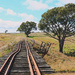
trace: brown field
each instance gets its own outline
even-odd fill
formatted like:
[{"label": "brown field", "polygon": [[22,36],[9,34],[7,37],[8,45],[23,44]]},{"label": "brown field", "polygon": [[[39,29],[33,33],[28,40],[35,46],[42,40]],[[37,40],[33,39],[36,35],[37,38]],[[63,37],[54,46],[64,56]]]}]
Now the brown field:
[{"label": "brown field", "polygon": [[[24,34],[5,34],[5,33],[0,33],[0,57],[2,57],[4,55],[10,52],[10,51],[12,51],[12,50],[9,50],[10,47],[9,46],[12,44],[12,45],[18,42],[18,41],[20,41],[21,39],[25,38],[25,35]],[[11,46],[11,48],[14,46]],[[9,47],[9,48],[8,47]]]},{"label": "brown field", "polygon": [[[32,39],[36,40],[37,42],[41,43],[41,41],[48,42],[52,43],[52,44],[48,52],[44,57],[44,58],[48,65],[49,64],[51,67],[56,73],[50,74],[45,74],[48,75],[75,75],[75,73],[71,73],[74,72],[75,72],[75,36],[74,36],[67,38],[66,39],[63,50],[64,54],[60,53],[59,50],[58,41],[48,36],[43,33],[33,33],[29,35],[29,38]],[[13,42],[17,42],[22,39],[25,38],[25,35],[21,33],[22,34],[0,34],[0,47],[5,46],[3,45],[7,45],[13,41]],[[4,51],[6,52],[1,51],[0,53],[0,57],[1,56],[9,52],[10,51]]]},{"label": "brown field", "polygon": [[[63,50],[64,54],[63,54],[59,52],[59,48],[58,41],[52,38],[47,36],[43,33],[44,34],[40,33],[32,33],[31,35],[30,33],[30,38],[34,39],[35,40],[40,43],[42,42],[40,41],[48,42],[52,43],[52,44],[48,52],[44,57],[44,58],[48,65],[49,64],[50,65],[52,69],[56,72],[60,72],[59,73],[49,74],[47,75],[75,75],[75,73],[64,73],[67,72],[75,72],[75,36],[74,36],[67,38],[66,39]],[[35,36],[36,35],[38,36]],[[32,36],[34,37],[31,37]]]},{"label": "brown field", "polygon": [[75,75],[75,73],[54,73],[52,74],[45,74],[48,75]]}]

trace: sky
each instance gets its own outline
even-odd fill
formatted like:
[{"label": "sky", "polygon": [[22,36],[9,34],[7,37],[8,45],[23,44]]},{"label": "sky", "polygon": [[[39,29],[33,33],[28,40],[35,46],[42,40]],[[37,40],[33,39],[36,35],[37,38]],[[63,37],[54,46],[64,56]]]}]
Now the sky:
[{"label": "sky", "polygon": [[16,32],[17,28],[21,25],[22,22],[31,21],[32,21],[38,24],[41,19],[41,16],[45,11],[46,13],[48,9],[49,10],[55,7],[58,7],[63,6],[68,3],[75,3],[75,0],[0,0],[0,33],[4,33],[6,29],[7,30],[8,30],[9,33],[12,33]]}]

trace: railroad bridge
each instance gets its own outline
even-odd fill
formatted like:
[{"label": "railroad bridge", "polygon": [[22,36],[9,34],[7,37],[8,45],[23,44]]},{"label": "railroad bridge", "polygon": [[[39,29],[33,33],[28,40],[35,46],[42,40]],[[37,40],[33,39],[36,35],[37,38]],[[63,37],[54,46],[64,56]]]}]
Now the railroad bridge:
[{"label": "railroad bridge", "polygon": [[16,49],[14,51],[6,55],[1,58],[0,59],[0,75],[44,75],[48,73],[52,73],[55,71],[51,69],[51,68],[44,60],[33,48],[31,45],[31,43],[30,45],[27,41],[23,40],[21,41],[20,42],[16,44],[14,49]]}]

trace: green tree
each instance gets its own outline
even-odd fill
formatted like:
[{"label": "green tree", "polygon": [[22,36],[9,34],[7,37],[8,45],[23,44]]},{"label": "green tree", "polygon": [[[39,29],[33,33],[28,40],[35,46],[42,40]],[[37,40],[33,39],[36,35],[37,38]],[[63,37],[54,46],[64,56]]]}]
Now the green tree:
[{"label": "green tree", "polygon": [[24,32],[25,32],[26,36],[28,37],[29,33],[30,34],[32,29],[36,29],[36,23],[34,22],[25,21],[27,22],[23,22],[17,30],[17,31]]},{"label": "green tree", "polygon": [[[66,36],[67,37],[71,36],[75,34],[75,4],[71,3],[67,4],[65,6],[59,7],[54,8],[49,10],[43,14],[42,13],[42,18],[39,23],[38,25],[39,29],[43,31],[49,35],[53,38],[58,40],[59,44],[59,51],[63,53],[63,47]],[[54,34],[53,35],[51,34],[50,33],[50,32]],[[56,37],[57,35],[57,39]]]},{"label": "green tree", "polygon": [[9,30],[5,30],[5,33],[9,32],[7,31]]}]

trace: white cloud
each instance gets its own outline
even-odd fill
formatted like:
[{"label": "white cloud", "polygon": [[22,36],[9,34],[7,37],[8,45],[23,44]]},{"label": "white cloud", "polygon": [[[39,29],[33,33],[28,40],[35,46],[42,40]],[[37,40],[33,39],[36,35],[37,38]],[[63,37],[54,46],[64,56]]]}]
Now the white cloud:
[{"label": "white cloud", "polygon": [[54,1],[52,0],[46,0],[45,4],[46,3],[50,3]]},{"label": "white cloud", "polygon": [[71,3],[75,3],[75,0],[60,0],[58,1],[64,4]]},{"label": "white cloud", "polygon": [[55,7],[53,7],[48,8],[51,9]]},{"label": "white cloud", "polygon": [[29,15],[25,13],[19,13],[18,16],[22,17],[22,21],[33,21],[37,19],[37,17],[36,19],[33,15]]},{"label": "white cloud", "polygon": [[63,4],[74,3],[75,3],[75,0],[59,0],[59,2],[54,5],[61,6],[63,6]]},{"label": "white cloud", "polygon": [[[21,25],[22,22],[12,21],[5,21],[1,19],[0,20],[0,33],[4,32],[3,33],[6,31],[4,30],[8,30],[8,32],[13,33],[11,32],[16,32],[17,28]],[[21,16],[23,16],[22,13]],[[24,20],[24,22],[25,22],[25,21]],[[37,23],[37,22],[36,21],[36,23]]]},{"label": "white cloud", "polygon": [[16,28],[14,27],[19,27],[21,23],[22,22],[10,21],[5,21],[1,19],[0,20],[0,27],[8,28],[11,27]]},{"label": "white cloud", "polygon": [[6,28],[4,29],[5,28],[0,28],[0,33],[5,33],[5,30],[8,30],[8,33],[15,33],[16,31],[17,30],[13,28],[11,29]]},{"label": "white cloud", "polygon": [[4,11],[4,8],[0,7],[0,12]]},{"label": "white cloud", "polygon": [[41,0],[39,1],[29,0],[27,0],[22,4],[27,5],[29,6],[26,8],[33,10],[37,10],[46,9],[50,7],[46,4],[44,2],[43,4]]},{"label": "white cloud", "polygon": [[8,31],[8,33],[15,33],[17,29],[13,28],[11,29],[7,29]]},{"label": "white cloud", "polygon": [[16,32],[17,28],[21,25],[22,22],[12,21],[5,21],[1,19],[0,20],[0,33],[3,32],[4,33],[7,28],[8,32]]},{"label": "white cloud", "polygon": [[61,3],[57,3],[54,5],[59,6],[63,6],[63,4]]},{"label": "white cloud", "polygon": [[5,31],[5,29],[4,28],[0,28],[0,33],[4,33]]},{"label": "white cloud", "polygon": [[16,14],[13,10],[7,9],[7,14],[13,15],[17,15]]},{"label": "white cloud", "polygon": [[9,9],[5,9],[1,7],[0,8],[0,12],[4,11],[5,12],[8,14],[12,15],[16,15],[16,12],[12,11],[14,10]]}]

